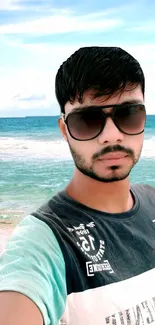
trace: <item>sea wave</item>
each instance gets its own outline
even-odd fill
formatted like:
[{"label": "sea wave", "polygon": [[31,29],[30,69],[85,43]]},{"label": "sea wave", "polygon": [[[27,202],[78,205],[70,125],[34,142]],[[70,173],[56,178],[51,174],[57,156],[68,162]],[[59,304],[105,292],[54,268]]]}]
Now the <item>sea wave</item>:
[{"label": "sea wave", "polygon": [[0,158],[6,158],[6,159],[10,157],[14,158],[19,157],[45,158],[62,159],[71,159],[71,155],[67,144],[64,140],[54,140],[44,141],[25,139],[14,138],[10,137],[10,138],[1,137],[0,140]]},{"label": "sea wave", "polygon": [[[17,138],[7,137],[0,137],[0,159],[5,160],[12,158],[25,158],[23,159],[30,158],[48,158],[64,160],[68,160],[72,159],[68,145],[63,139],[44,141]],[[155,136],[145,139],[142,151],[142,157],[152,158],[155,157]]]},{"label": "sea wave", "polygon": [[146,157],[150,158],[148,157],[152,158],[155,157],[155,136],[152,136],[151,138],[144,140],[144,142],[142,152],[142,157]]}]

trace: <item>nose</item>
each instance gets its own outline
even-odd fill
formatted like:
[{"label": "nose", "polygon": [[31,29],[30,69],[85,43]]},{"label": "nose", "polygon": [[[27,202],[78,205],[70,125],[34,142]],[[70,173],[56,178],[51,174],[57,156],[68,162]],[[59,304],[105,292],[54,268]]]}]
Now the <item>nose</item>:
[{"label": "nose", "polygon": [[101,144],[106,143],[106,144],[108,143],[113,145],[114,143],[118,143],[122,142],[124,138],[124,134],[120,131],[114,123],[111,117],[107,117],[105,124],[105,125],[102,131],[99,135],[98,138],[98,142]]}]

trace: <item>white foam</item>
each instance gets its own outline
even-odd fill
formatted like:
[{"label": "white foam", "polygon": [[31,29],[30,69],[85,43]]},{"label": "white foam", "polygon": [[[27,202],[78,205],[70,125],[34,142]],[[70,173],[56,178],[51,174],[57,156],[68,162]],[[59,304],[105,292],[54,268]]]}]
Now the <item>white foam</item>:
[{"label": "white foam", "polygon": [[9,138],[1,137],[0,140],[0,151],[1,157],[10,157],[20,157],[24,156],[30,157],[34,157],[58,159],[71,159],[71,155],[67,144],[64,140],[44,141],[39,141],[28,139],[23,139],[8,137]]},{"label": "white foam", "polygon": [[142,157],[152,158],[155,157],[155,136],[152,137],[144,140],[144,143],[142,151]]},{"label": "white foam", "polygon": [[[3,159],[18,158],[16,157],[25,158],[48,158],[62,160],[68,160],[72,159],[68,145],[63,139],[55,140],[44,141],[38,140],[26,139],[7,137],[0,137],[0,158]],[[142,157],[146,157],[148,158],[155,157],[155,136],[152,137],[144,140],[144,143],[142,153]]]}]

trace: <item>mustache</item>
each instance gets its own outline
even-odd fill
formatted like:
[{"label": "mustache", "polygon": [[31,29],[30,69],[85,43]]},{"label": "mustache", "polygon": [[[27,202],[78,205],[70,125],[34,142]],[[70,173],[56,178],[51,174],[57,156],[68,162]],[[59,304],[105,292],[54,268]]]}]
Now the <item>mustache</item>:
[{"label": "mustache", "polygon": [[105,154],[107,154],[113,152],[119,152],[117,151],[125,153],[129,155],[134,159],[134,153],[132,149],[118,145],[113,145],[115,146],[109,146],[105,148],[104,148],[99,152],[94,154],[92,158],[94,159],[92,160],[95,160],[99,158]]}]

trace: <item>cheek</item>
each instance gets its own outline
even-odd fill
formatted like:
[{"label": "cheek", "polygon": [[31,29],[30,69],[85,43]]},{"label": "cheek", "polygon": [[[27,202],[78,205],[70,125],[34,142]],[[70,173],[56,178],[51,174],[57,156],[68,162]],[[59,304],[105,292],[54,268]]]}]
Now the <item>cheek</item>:
[{"label": "cheek", "polygon": [[144,134],[140,134],[140,135],[135,136],[130,143],[130,147],[136,152],[134,153],[139,153],[143,145],[144,139]]},{"label": "cheek", "polygon": [[95,147],[93,145],[91,141],[79,141],[75,140],[69,136],[68,137],[68,142],[72,149],[73,147],[74,151],[80,155],[86,159],[84,160],[88,160],[91,159],[93,155],[96,151],[95,152]]},{"label": "cheek", "polygon": [[[137,147],[140,148],[142,147],[144,140],[144,133],[140,135],[139,135],[137,139]],[[135,140],[135,142],[136,142],[136,141]]]}]

